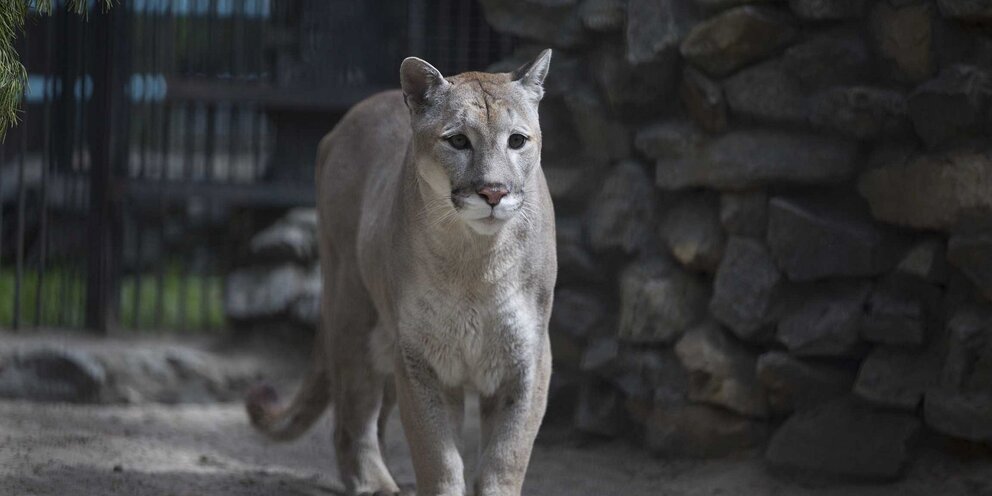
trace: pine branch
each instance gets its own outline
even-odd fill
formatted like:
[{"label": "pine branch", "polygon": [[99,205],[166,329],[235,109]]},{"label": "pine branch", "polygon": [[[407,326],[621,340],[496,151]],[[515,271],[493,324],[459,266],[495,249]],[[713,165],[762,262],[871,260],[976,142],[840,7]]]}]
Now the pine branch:
[{"label": "pine branch", "polygon": [[[15,47],[17,36],[24,33],[24,24],[30,9],[49,16],[53,9],[53,0],[0,0],[0,140],[4,137],[8,129],[17,124],[21,110],[21,104],[27,85],[27,72],[21,61]],[[85,17],[87,16],[87,0],[69,0],[66,7],[67,11]],[[113,6],[114,0],[99,0],[104,10],[108,10]]]}]

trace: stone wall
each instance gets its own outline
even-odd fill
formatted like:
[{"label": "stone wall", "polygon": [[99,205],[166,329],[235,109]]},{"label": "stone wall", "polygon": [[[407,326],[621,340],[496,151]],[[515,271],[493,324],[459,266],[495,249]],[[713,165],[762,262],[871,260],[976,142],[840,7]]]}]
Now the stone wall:
[{"label": "stone wall", "polygon": [[923,433],[992,444],[992,112],[992,3],[982,0],[481,0],[490,24],[521,39],[517,56],[493,68],[508,71],[549,45],[555,49],[542,112],[545,169],[557,208],[560,275],[552,324],[556,371],[549,415],[568,417],[577,429],[604,436],[630,435],[661,455],[714,456],[759,447],[773,469],[873,479],[896,478]]}]

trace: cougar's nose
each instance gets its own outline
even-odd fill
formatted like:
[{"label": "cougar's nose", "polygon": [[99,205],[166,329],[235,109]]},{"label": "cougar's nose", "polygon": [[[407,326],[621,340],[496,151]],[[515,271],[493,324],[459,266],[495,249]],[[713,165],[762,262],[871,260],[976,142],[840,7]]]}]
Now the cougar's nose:
[{"label": "cougar's nose", "polygon": [[508,188],[502,184],[494,184],[490,183],[482,186],[477,192],[481,197],[483,197],[490,206],[495,206],[499,204],[502,198],[509,193]]}]

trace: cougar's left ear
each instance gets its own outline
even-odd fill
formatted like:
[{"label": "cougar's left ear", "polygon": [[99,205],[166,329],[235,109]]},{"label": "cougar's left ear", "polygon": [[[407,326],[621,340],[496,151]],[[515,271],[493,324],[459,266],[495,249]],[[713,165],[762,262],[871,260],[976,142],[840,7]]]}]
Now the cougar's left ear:
[{"label": "cougar's left ear", "polygon": [[545,49],[532,61],[522,66],[512,73],[512,79],[533,94],[538,100],[542,98],[544,92],[543,83],[548,73],[552,53],[551,49]]}]

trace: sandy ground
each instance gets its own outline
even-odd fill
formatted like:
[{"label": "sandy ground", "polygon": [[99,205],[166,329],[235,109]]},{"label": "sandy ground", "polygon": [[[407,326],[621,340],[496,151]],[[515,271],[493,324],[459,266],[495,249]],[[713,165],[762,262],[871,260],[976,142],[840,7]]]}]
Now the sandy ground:
[{"label": "sandy ground", "polygon": [[[115,406],[42,405],[10,401],[0,403],[0,495],[342,495],[337,479],[327,418],[301,440],[287,444],[273,444],[252,433],[239,404],[168,406],[159,405]],[[537,443],[524,494],[558,496],[629,495],[900,495],[992,495],[992,465],[988,460],[965,462],[928,450],[916,459],[903,482],[886,485],[838,485],[810,487],[776,479],[754,457],[720,461],[659,460],[622,441],[591,442],[549,431]],[[398,423],[394,420],[389,437],[388,462],[400,483],[413,483],[412,471]],[[476,427],[469,425],[467,439],[471,439]]]},{"label": "sandy ground", "polygon": [[[41,495],[171,495],[343,495],[337,476],[331,440],[330,414],[300,440],[285,444],[271,443],[251,430],[241,404],[98,406],[94,405],[44,404],[8,400],[0,402],[0,496]],[[572,434],[563,426],[545,427],[536,445],[524,493],[533,496],[588,496],[639,495],[694,496],[762,495],[801,496],[992,496],[992,456],[966,461],[931,449],[923,449],[909,466],[905,480],[887,485],[805,485],[775,478],[766,471],[759,455],[723,460],[666,460],[654,458],[633,444],[623,441],[597,441]],[[287,393],[308,362],[300,347],[282,346],[267,340],[212,348],[222,357],[253,367]],[[400,484],[413,485],[413,474],[398,418],[394,414],[388,435],[387,461]],[[472,468],[478,433],[474,402],[469,402],[465,436],[466,470]],[[67,346],[78,346],[81,340],[68,340],[63,333],[48,338],[35,336],[30,340],[46,339]],[[82,339],[92,346],[110,346],[115,340]],[[17,344],[18,340],[3,335],[5,345]],[[146,346],[145,341],[125,341],[130,346]]]}]

